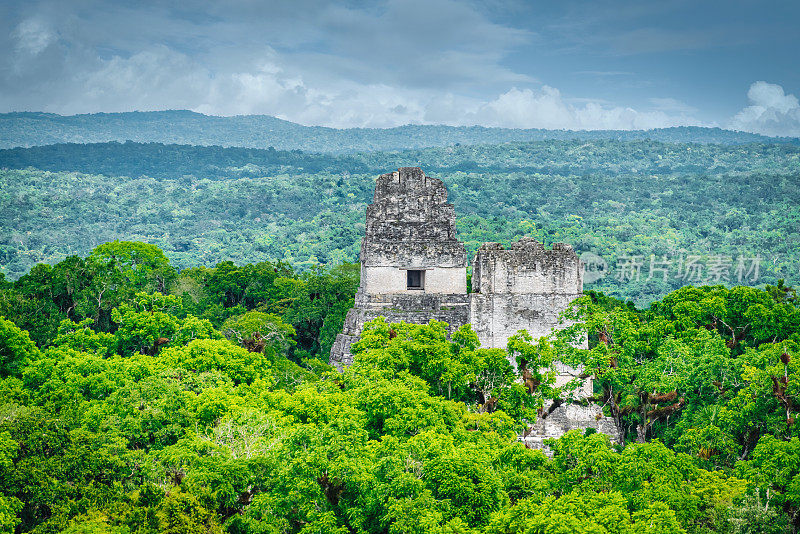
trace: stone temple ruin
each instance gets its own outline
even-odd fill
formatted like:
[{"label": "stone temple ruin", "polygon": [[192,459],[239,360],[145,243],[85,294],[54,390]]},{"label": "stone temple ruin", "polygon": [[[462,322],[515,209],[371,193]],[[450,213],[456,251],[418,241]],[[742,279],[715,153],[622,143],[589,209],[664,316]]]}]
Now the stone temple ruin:
[{"label": "stone temple ruin", "polygon": [[[558,316],[570,302],[583,293],[582,264],[570,245],[556,243],[550,251],[534,239],[523,238],[506,249],[497,242],[481,245],[473,260],[472,293],[466,293],[467,254],[464,245],[455,238],[455,213],[453,205],[447,203],[447,190],[441,180],[425,176],[420,168],[406,167],[377,178],[373,203],[367,207],[366,230],[361,249],[361,283],[355,298],[355,306],[348,312],[342,334],[338,335],[331,351],[330,363],[340,369],[353,363],[349,345],[357,340],[365,323],[383,315],[388,321],[425,324],[432,320],[447,322],[451,333],[464,324],[471,324],[483,348],[505,348],[508,338],[519,330],[525,329],[535,338],[547,335],[558,323]],[[614,423],[602,417],[600,407],[584,404],[564,404],[539,421],[523,438],[529,446],[541,448],[543,439],[560,436],[570,429],[590,427],[614,436]],[[577,377],[578,371],[559,363],[557,385]],[[586,379],[579,393],[586,397],[592,393],[591,379]]]}]

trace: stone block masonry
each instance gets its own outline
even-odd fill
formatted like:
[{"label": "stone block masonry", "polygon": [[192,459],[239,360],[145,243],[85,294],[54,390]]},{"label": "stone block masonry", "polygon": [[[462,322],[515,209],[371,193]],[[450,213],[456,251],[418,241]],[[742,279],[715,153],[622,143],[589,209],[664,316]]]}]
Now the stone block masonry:
[{"label": "stone block masonry", "polygon": [[392,322],[427,323],[431,320],[443,321],[450,325],[450,333],[469,321],[469,299],[466,286],[467,256],[465,246],[455,238],[455,211],[453,205],[447,203],[447,191],[442,181],[425,176],[420,168],[410,167],[377,178],[373,203],[367,207],[365,236],[361,248],[361,282],[355,300],[355,307],[348,312],[342,334],[338,335],[331,351],[330,363],[340,369],[351,363],[350,345],[357,340],[365,323],[382,315]]},{"label": "stone block masonry", "polygon": [[506,249],[498,243],[486,243],[479,248],[473,262],[473,268],[470,321],[483,347],[504,348],[509,337],[521,329],[526,329],[535,339],[549,334],[558,323],[558,316],[571,302],[582,294],[582,270],[579,259],[570,246],[557,242],[551,251],[532,238],[523,238]]},{"label": "stone block masonry", "polygon": [[[365,323],[381,316],[389,321],[425,324],[432,320],[447,322],[451,333],[464,324],[471,324],[484,348],[505,348],[508,338],[519,330],[526,329],[535,339],[548,334],[558,325],[559,314],[582,293],[582,264],[570,245],[556,243],[551,250],[531,238],[523,238],[506,249],[497,242],[481,245],[473,261],[472,293],[467,293],[466,280],[467,257],[465,247],[455,236],[455,209],[447,200],[447,191],[442,181],[425,176],[420,168],[406,167],[378,177],[373,202],[367,208],[366,229],[361,248],[361,281],[353,308],[348,312],[342,334],[338,335],[331,351],[330,362],[340,370],[352,363],[350,347],[359,337]],[[613,435],[613,424],[605,419],[596,405],[561,405],[525,433],[523,440],[530,446],[540,448],[545,438],[559,436],[571,429],[593,428]],[[559,363],[557,386],[578,375],[578,370]],[[588,397],[592,391],[591,380],[585,380],[578,396]]]}]

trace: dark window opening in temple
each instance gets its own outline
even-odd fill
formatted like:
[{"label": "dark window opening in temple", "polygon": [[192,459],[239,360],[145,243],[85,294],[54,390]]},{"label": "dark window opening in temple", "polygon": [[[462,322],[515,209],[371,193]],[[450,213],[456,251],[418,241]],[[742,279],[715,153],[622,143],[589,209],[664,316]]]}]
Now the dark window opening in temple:
[{"label": "dark window opening in temple", "polygon": [[424,278],[425,270],[407,270],[407,289],[412,290],[420,290],[424,289]]}]

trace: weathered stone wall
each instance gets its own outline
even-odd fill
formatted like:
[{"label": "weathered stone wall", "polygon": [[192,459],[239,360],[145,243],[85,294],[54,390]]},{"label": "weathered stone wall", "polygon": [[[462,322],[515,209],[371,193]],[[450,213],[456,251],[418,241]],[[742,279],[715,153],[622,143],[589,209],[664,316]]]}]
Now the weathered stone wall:
[{"label": "weathered stone wall", "polygon": [[472,293],[470,297],[470,322],[478,336],[483,348],[505,348],[508,338],[521,329],[525,329],[536,339],[549,334],[558,323],[558,316],[577,296],[558,294],[538,294],[492,293],[488,294]]},{"label": "weathered stone wall", "polygon": [[402,322],[418,324],[426,324],[432,320],[447,322],[451,334],[459,327],[467,324],[469,317],[469,301],[466,294],[405,294],[371,295],[360,292],[356,296],[355,306],[348,311],[342,333],[338,335],[331,352],[330,364],[340,370],[352,363],[351,344],[358,340],[365,323],[382,316],[389,322]]},{"label": "weathered stone wall", "polygon": [[544,443],[545,439],[552,438],[556,439],[572,430],[584,430],[592,428],[609,436],[614,440],[617,433],[615,424],[611,419],[603,416],[602,408],[595,404],[584,405],[578,404],[564,404],[544,418],[540,418],[520,436],[520,440],[524,442],[530,448],[543,450],[549,454],[549,450]]},{"label": "weathered stone wall", "polygon": [[[582,294],[582,266],[577,255],[569,245],[557,243],[550,249],[530,238],[523,238],[506,249],[498,243],[485,243],[478,251],[473,262],[472,292],[470,296],[470,323],[478,336],[482,347],[505,348],[509,337],[522,329],[527,330],[535,340],[549,334],[559,326],[559,315],[571,302]],[[570,430],[592,428],[614,436],[614,423],[602,416],[602,408],[593,404],[573,404],[565,403],[538,420],[521,438],[529,447],[545,449],[544,439],[558,437]],[[561,386],[580,376],[580,370],[556,361],[556,386]],[[592,379],[583,379],[580,387],[571,394],[576,398],[586,398],[592,395]]]},{"label": "weathered stone wall", "polygon": [[[559,326],[559,315],[571,302],[582,294],[582,267],[577,255],[569,245],[557,243],[550,250],[532,238],[523,238],[506,249],[500,243],[487,243],[481,246],[473,261],[473,291],[470,295],[470,322],[480,341],[482,348],[505,348],[509,338],[520,330],[527,330],[535,340],[550,333]],[[579,375],[579,370],[558,362],[556,386],[561,386]],[[577,395],[586,397],[592,394],[592,383],[586,380]]]},{"label": "weathered stone wall", "polygon": [[558,316],[570,302],[582,295],[582,268],[578,257],[569,245],[556,243],[551,251],[532,238],[523,238],[506,249],[498,243],[488,243],[481,246],[473,261],[472,293],[470,297],[470,321],[483,347],[504,348],[509,337],[521,329],[526,329],[535,339],[548,334],[558,325]]},{"label": "weathered stone wall", "polygon": [[[469,302],[466,290],[466,271],[467,259],[465,247],[455,236],[455,212],[452,204],[447,204],[447,191],[442,181],[425,176],[420,168],[409,167],[377,178],[373,203],[367,207],[366,230],[361,249],[361,281],[354,308],[348,312],[342,334],[338,336],[331,350],[330,363],[340,369],[351,363],[350,345],[357,340],[365,323],[380,316],[386,317],[388,321],[424,324],[432,320],[444,321],[450,325],[451,332],[469,321]],[[425,271],[423,289],[408,289],[407,274],[408,269]]]},{"label": "weathered stone wall", "polygon": [[447,203],[447,191],[442,181],[434,178],[426,177],[419,167],[401,168],[394,173],[382,175],[377,179],[373,203],[367,207],[365,237],[362,242],[361,261],[366,272],[372,267],[418,268],[441,267],[464,269],[464,279],[466,275],[467,257],[465,247],[455,236],[455,213],[453,205]]}]

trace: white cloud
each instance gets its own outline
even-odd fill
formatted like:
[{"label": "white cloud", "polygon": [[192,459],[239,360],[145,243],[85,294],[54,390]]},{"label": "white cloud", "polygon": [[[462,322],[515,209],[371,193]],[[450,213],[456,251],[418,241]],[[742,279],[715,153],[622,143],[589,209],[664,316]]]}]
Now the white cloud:
[{"label": "white cloud", "polygon": [[[449,0],[391,0],[361,7],[336,5],[322,0],[277,0],[267,5],[243,1],[222,4],[205,0],[187,0],[185,8],[167,8],[157,3],[128,5],[98,0],[84,0],[79,4],[34,0],[0,18],[0,69],[13,75],[0,78],[0,110],[40,110],[64,114],[181,108],[222,115],[262,113],[305,123],[335,126],[387,126],[423,122],[427,105],[442,92],[492,94],[514,83],[532,83],[533,79],[501,64],[506,53],[530,39],[530,32],[491,22],[471,4]],[[461,112],[455,110],[440,120],[451,123]]]},{"label": "white cloud", "polygon": [[[0,98],[0,105],[21,109],[36,109],[67,114],[106,111],[185,109],[216,115],[267,114],[304,124],[340,127],[388,127],[412,123],[567,129],[636,129],[698,123],[678,110],[645,112],[590,101],[566,100],[555,87],[498,89],[488,99],[459,90],[480,77],[482,68],[507,88],[513,81],[530,84],[532,79],[504,71],[488,54],[481,63],[470,60],[481,53],[467,46],[454,45],[455,49],[425,58],[419,48],[413,50],[420,56],[415,62],[401,62],[400,43],[384,49],[408,70],[414,63],[426,71],[454,77],[462,81],[444,90],[438,84],[403,82],[403,76],[352,76],[352,72],[363,68],[362,58],[329,57],[329,63],[350,66],[344,73],[318,67],[319,54],[299,55],[263,45],[232,54],[232,49],[222,47],[202,55],[185,52],[167,44],[139,45],[129,52],[122,50],[101,57],[72,34],[55,32],[42,23],[27,22],[19,25],[16,37],[27,56],[15,79],[5,79],[7,93]],[[489,25],[481,30],[486,34],[497,30]],[[57,80],[49,76],[57,71]]]},{"label": "white cloud", "polygon": [[[204,0],[188,0],[185,10],[167,9],[156,2],[139,5],[110,4],[104,0],[84,0],[78,4],[32,0],[26,14],[0,21],[0,59],[0,70],[12,74],[0,78],[0,110],[40,110],[67,114],[106,111],[186,109],[217,115],[267,114],[308,125],[384,127],[413,123],[566,129],[644,129],[682,125],[700,125],[695,108],[669,97],[651,98],[645,110],[592,99],[573,98],[510,66],[509,56],[537,38],[533,32],[493,22],[474,4],[445,0],[390,0],[365,7],[333,5],[322,0],[275,0],[268,9],[258,2],[211,3]],[[797,98],[784,94],[782,87],[757,81],[748,94],[753,104],[731,119],[732,127],[769,134],[800,135]],[[595,76],[629,76],[625,71],[580,71]]]},{"label": "white cloud", "polygon": [[781,85],[768,83],[764,81],[757,81],[751,85],[747,95],[751,105],[743,109],[732,118],[728,128],[773,136],[783,136],[800,137],[800,104],[797,97],[792,94],[786,94]]},{"label": "white cloud", "polygon": [[660,110],[644,112],[626,107],[604,105],[595,101],[581,102],[566,100],[556,88],[545,86],[538,90],[513,88],[489,99],[470,97],[451,92],[444,95],[429,89],[413,89],[383,84],[363,84],[336,78],[310,83],[302,71],[293,68],[274,50],[266,49],[258,62],[241,69],[213,73],[189,57],[162,46],[156,46],[126,58],[116,56],[103,62],[97,70],[79,76],[75,82],[86,89],[80,96],[55,111],[74,113],[102,109],[106,110],[189,109],[214,115],[267,114],[303,124],[339,127],[389,127],[412,123],[422,124],[477,125],[518,128],[573,129],[643,129],[701,123],[684,113],[672,115]]},{"label": "white cloud", "polygon": [[663,98],[653,97],[648,99],[654,109],[666,112],[680,112],[689,114],[696,113],[698,109],[674,98]]},{"label": "white cloud", "polygon": [[[33,18],[28,18],[19,23],[12,34],[15,39],[15,51],[19,54],[26,56],[35,56],[41,53],[45,49],[55,40],[55,36],[47,24],[40,20]],[[28,58],[24,56],[23,60]]]},{"label": "white cloud", "polygon": [[302,72],[290,66],[287,61],[272,49],[264,49],[252,63],[213,71],[189,56],[161,45],[148,48],[126,58],[115,56],[101,61],[91,70],[77,73],[61,87],[65,89],[60,102],[48,105],[46,110],[62,113],[84,113],[98,110],[117,111],[170,109],[191,109],[202,113],[218,115],[266,114],[305,124],[341,127],[361,126],[384,127],[421,121],[424,112],[422,102],[428,91],[403,89],[383,84],[360,84],[341,79],[328,79],[312,84]]},{"label": "white cloud", "polygon": [[459,123],[523,128],[566,129],[576,130],[595,129],[648,129],[681,125],[701,125],[701,122],[685,114],[671,115],[661,111],[642,112],[628,107],[610,106],[591,101],[581,104],[575,104],[563,98],[559,90],[545,85],[538,91],[514,88],[479,106],[476,110],[465,115]]},{"label": "white cloud", "polygon": [[423,124],[474,125],[520,128],[571,129],[642,129],[700,123],[684,113],[669,114],[664,111],[641,112],[631,108],[604,105],[595,101],[566,100],[558,89],[545,85],[538,90],[513,88],[488,99],[468,96],[454,92],[442,93],[431,88],[407,87],[382,83],[360,83],[339,77],[320,77],[316,72],[312,76],[270,47],[250,56],[250,62],[211,69],[196,59],[163,45],[155,45],[127,57],[119,55],[97,61],[84,71],[78,70],[62,81],[60,99],[47,105],[44,110],[65,113],[170,109],[186,109],[216,115],[267,114],[303,124],[339,127],[389,127],[412,123]]}]

